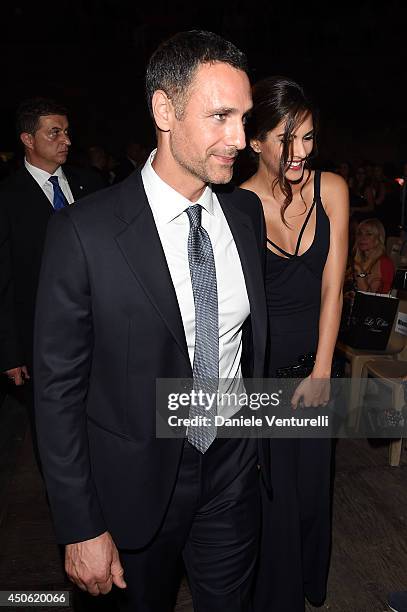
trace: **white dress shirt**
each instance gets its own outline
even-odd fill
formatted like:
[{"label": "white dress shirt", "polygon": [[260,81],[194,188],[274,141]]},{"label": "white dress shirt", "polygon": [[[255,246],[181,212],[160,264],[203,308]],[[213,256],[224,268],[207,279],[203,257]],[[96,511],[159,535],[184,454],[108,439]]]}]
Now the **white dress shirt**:
[{"label": "white dress shirt", "polygon": [[69,204],[73,204],[74,200],[69,184],[60,165],[53,174],[53,175],[31,164],[25,158],[24,163],[26,168],[41,188],[52,205],[54,196],[53,186],[48,179],[52,176],[57,176],[58,178],[59,184]]},{"label": "white dress shirt", "polygon": [[[185,333],[191,366],[193,365],[195,342],[195,310],[188,258],[188,237],[190,226],[188,217],[185,211],[189,206],[199,203],[202,207],[202,225],[208,233],[212,244],[216,269],[218,301],[219,331],[219,379],[226,379],[219,387],[220,393],[235,393],[244,391],[241,376],[242,325],[250,313],[250,307],[244,277],[238,252],[230,229],[218,200],[210,186],[206,187],[198,202],[191,202],[176,191],[160,178],[151,166],[155,153],[154,149],[142,169],[142,179],[165,255],[177,297]],[[233,407],[229,410],[225,406],[222,410],[222,415],[228,416],[236,412],[239,408]]]}]

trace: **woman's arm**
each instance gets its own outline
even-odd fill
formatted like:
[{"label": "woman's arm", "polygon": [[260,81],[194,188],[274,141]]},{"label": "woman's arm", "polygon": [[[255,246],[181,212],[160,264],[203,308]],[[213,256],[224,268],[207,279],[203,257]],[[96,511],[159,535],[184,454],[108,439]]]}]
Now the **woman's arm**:
[{"label": "woman's arm", "polygon": [[378,183],[377,190],[375,196],[375,205],[376,207],[380,207],[383,203],[385,199],[387,190],[385,185],[383,181],[379,181]]},{"label": "woman's arm", "polygon": [[390,258],[385,255],[383,255],[375,264],[368,275],[363,278],[357,278],[358,289],[362,291],[388,293],[391,289],[395,272],[394,264]]},{"label": "woman's arm", "polygon": [[346,182],[339,176],[332,173],[323,173],[321,177],[321,198],[330,221],[330,247],[322,278],[321,305],[319,324],[319,338],[314,369],[312,374],[312,378],[323,378],[330,377],[332,359],[338,332],[341,316],[343,296],[343,285],[348,249],[349,196]]},{"label": "woman's arm", "polygon": [[393,262],[389,256],[383,255],[380,260],[381,288],[381,293],[387,293],[391,290],[393,283],[395,272],[395,267]]},{"label": "woman's arm", "polygon": [[381,282],[381,277],[379,271],[379,267],[376,262],[371,269],[367,275],[362,277],[357,275],[362,272],[362,268],[359,265],[355,264],[354,269],[354,274],[358,290],[361,291],[372,292],[377,291],[377,287],[379,287]]},{"label": "woman's arm", "polygon": [[363,192],[363,196],[367,202],[367,206],[364,208],[364,212],[374,212],[375,208],[375,195],[373,190],[371,186],[367,185],[364,190]]},{"label": "woman's arm", "polygon": [[384,292],[383,285],[383,280],[381,264],[380,260],[375,263],[370,272],[365,278],[358,278],[358,290],[365,291],[375,293],[380,293]]}]

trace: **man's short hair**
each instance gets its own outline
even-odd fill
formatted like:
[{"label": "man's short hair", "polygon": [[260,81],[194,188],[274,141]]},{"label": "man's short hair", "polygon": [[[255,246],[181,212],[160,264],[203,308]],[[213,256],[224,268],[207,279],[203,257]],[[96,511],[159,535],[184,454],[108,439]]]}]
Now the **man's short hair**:
[{"label": "man's short hair", "polygon": [[195,30],[178,33],[160,45],[150,58],[146,73],[146,89],[147,101],[150,113],[153,118],[152,103],[152,98],[155,91],[163,90],[172,101],[178,118],[182,116],[186,101],[189,86],[199,65],[207,63],[222,62],[230,65],[247,73],[248,69],[247,59],[244,53],[230,42],[211,32]]},{"label": "man's short hair", "polygon": [[16,126],[17,136],[25,132],[33,135],[38,128],[39,121],[41,116],[57,115],[66,116],[67,114],[67,109],[62,105],[53,100],[40,97],[24,100],[18,107],[16,115]]}]

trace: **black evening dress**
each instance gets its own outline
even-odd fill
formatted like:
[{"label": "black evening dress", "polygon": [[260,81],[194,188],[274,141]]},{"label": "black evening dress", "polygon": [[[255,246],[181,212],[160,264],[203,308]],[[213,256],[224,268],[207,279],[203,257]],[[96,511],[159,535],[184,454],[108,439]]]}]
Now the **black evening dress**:
[{"label": "black evening dress", "polygon": [[[254,596],[254,612],[301,612],[305,609],[304,597],[315,604],[325,599],[330,547],[330,483],[331,441],[327,439],[291,439],[270,439],[272,500],[263,492],[263,527],[257,581]],[[267,376],[273,378],[277,369],[297,363],[298,356],[317,349],[322,275],[329,249],[330,237],[330,225],[320,197],[320,171],[314,171],[314,199],[299,235],[295,253],[290,254],[269,241],[281,256],[267,248],[266,285],[270,334],[270,352]],[[303,255],[298,255],[304,230],[315,210],[315,235],[311,246]]]}]

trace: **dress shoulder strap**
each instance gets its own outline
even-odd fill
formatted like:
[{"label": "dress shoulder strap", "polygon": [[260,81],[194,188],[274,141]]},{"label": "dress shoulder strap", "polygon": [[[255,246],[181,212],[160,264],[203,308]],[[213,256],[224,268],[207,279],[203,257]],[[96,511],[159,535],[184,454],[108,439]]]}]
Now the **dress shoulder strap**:
[{"label": "dress shoulder strap", "polygon": [[320,190],[321,178],[321,171],[319,170],[315,170],[314,173],[314,200],[317,201],[321,202]]}]

